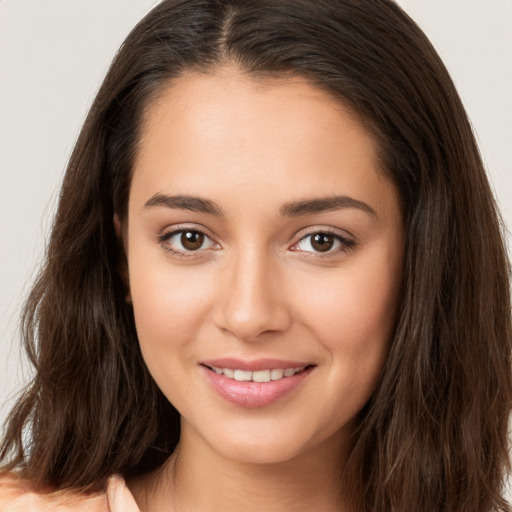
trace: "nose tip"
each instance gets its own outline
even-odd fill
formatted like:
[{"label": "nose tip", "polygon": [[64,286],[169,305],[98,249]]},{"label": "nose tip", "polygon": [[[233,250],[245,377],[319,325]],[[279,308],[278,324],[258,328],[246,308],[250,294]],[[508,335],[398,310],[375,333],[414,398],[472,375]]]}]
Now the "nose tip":
[{"label": "nose tip", "polygon": [[279,284],[274,273],[265,270],[260,263],[249,268],[238,268],[235,272],[231,271],[227,281],[228,285],[224,288],[223,297],[219,297],[217,320],[217,326],[222,330],[229,333],[242,341],[248,341],[260,339],[266,335],[281,332],[287,329],[290,323],[290,314],[283,296],[279,289]]},{"label": "nose tip", "polygon": [[284,330],[286,325],[285,316],[281,314],[275,309],[269,309],[265,310],[244,306],[239,302],[236,308],[226,311],[225,316],[225,321],[220,324],[222,330],[229,332],[238,339],[245,341],[255,340],[261,338],[266,335],[278,332]]}]

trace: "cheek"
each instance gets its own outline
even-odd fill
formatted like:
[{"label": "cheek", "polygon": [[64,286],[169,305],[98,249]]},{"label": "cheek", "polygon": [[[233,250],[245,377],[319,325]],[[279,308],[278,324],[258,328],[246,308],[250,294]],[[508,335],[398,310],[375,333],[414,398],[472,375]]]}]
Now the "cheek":
[{"label": "cheek", "polygon": [[389,259],[381,256],[387,252],[375,249],[375,258],[370,251],[367,258],[354,259],[354,265],[326,274],[325,279],[317,279],[300,287],[309,292],[300,294],[296,290],[296,296],[300,298],[303,325],[307,325],[324,349],[338,379],[346,379],[347,384],[372,387],[378,378],[386,356],[395,324],[401,283],[401,268],[400,259],[395,256]]},{"label": "cheek", "polygon": [[386,337],[394,323],[397,305],[398,287],[396,283],[384,275],[360,275],[354,274],[344,275],[337,279],[330,278],[322,285],[317,281],[313,289],[307,294],[301,294],[303,316],[308,324],[314,325],[316,330],[323,334],[319,339],[352,339],[357,340],[361,343],[370,342],[375,337]]},{"label": "cheek", "polygon": [[188,342],[194,338],[204,316],[211,293],[207,281],[197,278],[197,271],[189,267],[174,267],[160,255],[152,258],[150,253],[145,255],[132,251],[129,265],[130,289],[138,337],[144,357],[150,367],[152,360],[158,367],[160,358],[167,360],[176,359],[176,350],[186,346]]}]

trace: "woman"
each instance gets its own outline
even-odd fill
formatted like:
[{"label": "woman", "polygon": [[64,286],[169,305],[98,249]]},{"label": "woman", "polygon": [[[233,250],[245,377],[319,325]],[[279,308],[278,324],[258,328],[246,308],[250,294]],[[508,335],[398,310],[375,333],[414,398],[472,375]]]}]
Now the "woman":
[{"label": "woman", "polygon": [[507,262],[498,216],[467,117],[445,68],[423,34],[394,3],[387,1],[164,1],[139,23],[123,44],[90,111],[66,172],[45,266],[29,298],[23,320],[25,343],[38,373],[11,415],[2,447],[4,507],[25,510],[30,500],[49,510],[67,506],[75,510],[234,510],[406,511],[509,510],[501,489],[508,463],[507,424],[511,400],[510,361],[511,328]]}]

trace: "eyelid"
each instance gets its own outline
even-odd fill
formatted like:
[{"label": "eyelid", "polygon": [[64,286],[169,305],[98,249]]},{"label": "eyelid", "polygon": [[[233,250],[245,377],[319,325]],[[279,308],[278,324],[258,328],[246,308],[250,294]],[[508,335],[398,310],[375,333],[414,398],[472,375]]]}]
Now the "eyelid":
[{"label": "eyelid", "polygon": [[295,236],[296,240],[293,244],[292,247],[296,246],[307,237],[317,234],[326,234],[331,235],[337,239],[341,243],[342,247],[338,250],[334,251],[329,250],[325,252],[307,251],[296,249],[294,251],[305,253],[309,255],[313,254],[315,258],[327,258],[335,256],[341,253],[346,252],[354,247],[356,243],[352,235],[346,231],[326,226],[310,226],[312,227],[305,228],[299,231]]},{"label": "eyelid", "polygon": [[[178,256],[183,258],[192,257],[197,257],[205,254],[205,252],[213,250],[218,250],[221,246],[207,228],[201,225],[179,224],[165,228],[157,237],[157,240],[162,246],[164,250]],[[195,251],[191,251],[176,249],[165,245],[172,237],[180,233],[187,232],[187,231],[200,233],[210,240],[216,247],[204,249],[199,249]]]},{"label": "eyelid", "polygon": [[[217,241],[215,236],[211,234],[210,230],[201,225],[180,224],[167,227],[157,237],[158,241],[166,251],[184,258],[191,257],[197,257],[213,250],[217,250],[222,248],[221,244]],[[356,243],[351,234],[346,231],[327,226],[320,226],[316,225],[302,229],[296,233],[294,237],[296,241],[292,245],[290,250],[305,253],[310,255],[314,253],[314,258],[329,258],[352,249]],[[198,249],[194,251],[174,249],[169,246],[165,246],[165,242],[177,234],[182,233],[187,231],[194,231],[202,234],[210,240],[216,247],[203,249]],[[293,248],[306,238],[317,234],[326,234],[331,235],[337,239],[342,245],[340,249],[335,251],[329,250],[325,252],[315,251],[307,251]]]},{"label": "eyelid", "polygon": [[323,225],[312,225],[314,226],[309,226],[298,231],[294,236],[297,240],[300,240],[306,236],[313,234],[321,233],[325,233],[334,235],[339,236],[344,239],[352,241],[355,243],[355,237],[348,231],[337,228],[331,226]]},{"label": "eyelid", "polygon": [[215,240],[216,236],[209,229],[204,226],[200,224],[193,224],[185,223],[183,224],[177,224],[165,227],[157,237],[159,239],[164,237],[168,237],[173,234],[184,231],[193,231],[201,233],[209,237],[210,239]]}]

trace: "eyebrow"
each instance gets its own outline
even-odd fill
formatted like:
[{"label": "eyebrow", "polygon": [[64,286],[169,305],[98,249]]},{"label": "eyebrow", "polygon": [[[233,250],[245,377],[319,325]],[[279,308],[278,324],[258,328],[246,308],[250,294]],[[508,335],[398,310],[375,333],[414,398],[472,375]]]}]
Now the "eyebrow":
[{"label": "eyebrow", "polygon": [[149,199],[144,205],[144,209],[161,206],[173,209],[181,209],[195,212],[204,213],[216,216],[223,216],[222,209],[212,201],[197,197],[185,195],[176,195],[172,196],[161,194],[156,194]]},{"label": "eyebrow", "polygon": [[287,203],[280,210],[281,215],[291,217],[314,214],[329,211],[342,209],[355,208],[363,211],[372,215],[377,216],[376,212],[371,206],[364,202],[344,195],[337,195],[326,197],[309,199]]},{"label": "eyebrow", "polygon": [[[287,217],[295,217],[343,209],[355,208],[377,217],[376,211],[365,202],[343,195],[332,196],[308,199],[290,202],[283,205],[280,210],[281,215]],[[161,194],[156,194],[149,199],[144,205],[144,209],[155,207],[165,207],[173,209],[179,209],[208,214],[220,217],[224,215],[221,207],[212,201],[195,196],[183,195],[176,195],[172,196]]]}]

